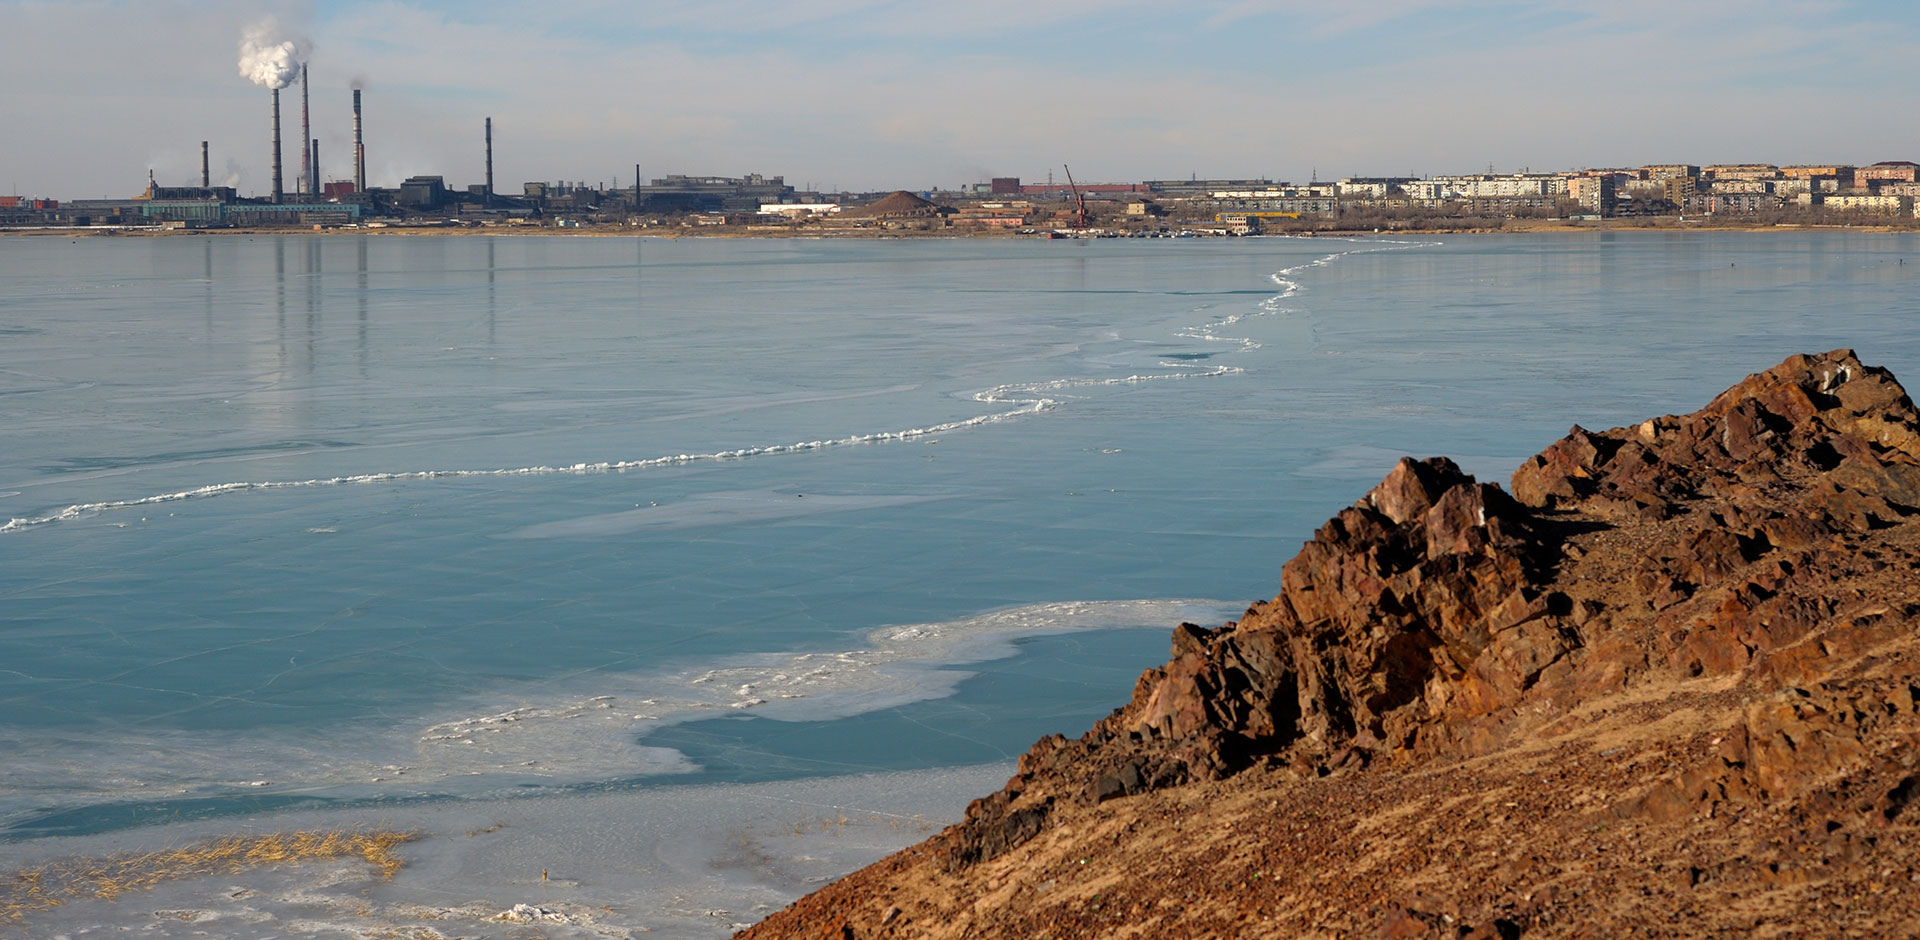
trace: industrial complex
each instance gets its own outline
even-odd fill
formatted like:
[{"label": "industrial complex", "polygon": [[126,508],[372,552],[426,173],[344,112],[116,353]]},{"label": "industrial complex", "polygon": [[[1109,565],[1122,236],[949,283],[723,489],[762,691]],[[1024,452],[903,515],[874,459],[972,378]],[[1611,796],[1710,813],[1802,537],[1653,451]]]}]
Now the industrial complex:
[{"label": "industrial complex", "polygon": [[[293,43],[243,45],[242,74],[269,89],[271,188],[265,195],[243,196],[234,187],[212,185],[208,141],[202,141],[198,185],[159,182],[148,170],[145,189],[116,200],[0,196],[0,229],[219,229],[465,226],[678,228],[823,231],[846,230],[1135,234],[1494,227],[1513,219],[1591,220],[1674,217],[1731,223],[1862,222],[1914,225],[1920,186],[1920,164],[1907,161],[1807,166],[1666,164],[1567,171],[1358,178],[1295,184],[1264,179],[1203,179],[1076,183],[1064,165],[1062,180],[1037,183],[1006,176],[918,193],[798,191],[780,176],[669,175],[645,181],[636,163],[631,187],[583,181],[525,181],[503,193],[494,184],[492,118],[476,121],[485,170],[481,181],[452,186],[442,175],[415,175],[388,186],[370,185],[366,173],[362,88],[352,88],[352,153],[342,162],[351,172],[325,173],[311,123],[311,88]],[[291,188],[285,185],[281,92],[297,81],[300,87],[298,170]]]}]

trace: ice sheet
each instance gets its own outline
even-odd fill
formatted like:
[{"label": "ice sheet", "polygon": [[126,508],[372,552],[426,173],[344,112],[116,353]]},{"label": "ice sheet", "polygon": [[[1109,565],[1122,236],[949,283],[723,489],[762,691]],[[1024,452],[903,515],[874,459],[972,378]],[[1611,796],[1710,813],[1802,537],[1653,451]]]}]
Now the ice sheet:
[{"label": "ice sheet", "polygon": [[1182,620],[1214,624],[1236,611],[1239,605],[1196,599],[1048,603],[997,610],[954,621],[887,626],[870,632],[861,645],[832,649],[740,654],[698,669],[650,673],[595,672],[460,702],[452,713],[415,724],[306,729],[263,741],[222,733],[152,730],[136,735],[105,731],[51,750],[44,739],[14,744],[11,753],[34,756],[0,767],[0,779],[10,791],[7,823],[32,830],[52,806],[122,802],[133,817],[169,813],[169,801],[245,796],[270,802],[302,799],[361,800],[482,795],[517,786],[549,787],[680,774],[696,769],[676,750],[648,745],[644,735],[666,725],[718,715],[753,715],[787,721],[818,721],[949,696],[970,673],[946,667],[1013,655],[1015,640],[1083,630],[1137,628],[1165,631]]},{"label": "ice sheet", "polygon": [[652,788],[617,792],[391,808],[376,816],[363,812],[298,812],[261,819],[173,825],[104,837],[53,839],[0,848],[5,873],[74,859],[179,847],[219,836],[307,830],[408,830],[420,836],[400,849],[408,864],[389,882],[359,860],[300,864],[173,880],[108,901],[75,899],[0,931],[0,935],[79,936],[127,931],[158,940],[227,936],[270,937],[408,937],[535,936],[564,940],[725,937],[835,877],[922,839],[957,820],[969,800],[1002,786],[1012,766],[999,764],[921,772],[835,777],[771,784]]}]

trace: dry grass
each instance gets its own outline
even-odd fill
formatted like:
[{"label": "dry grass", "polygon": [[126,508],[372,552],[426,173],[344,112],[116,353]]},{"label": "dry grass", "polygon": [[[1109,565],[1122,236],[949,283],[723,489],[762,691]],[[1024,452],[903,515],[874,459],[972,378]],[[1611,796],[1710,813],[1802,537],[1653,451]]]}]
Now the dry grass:
[{"label": "dry grass", "polygon": [[222,838],[161,851],[96,858],[81,857],[58,860],[0,875],[0,922],[18,922],[31,913],[81,899],[111,900],[128,892],[149,889],[164,881],[207,874],[232,873],[261,866],[358,857],[378,867],[385,878],[390,878],[404,865],[393,849],[419,836],[415,832],[335,830],[297,832]]},{"label": "dry grass", "polygon": [[844,815],[796,821],[787,828],[787,834],[798,836],[813,832],[825,833],[843,831],[851,824],[883,824],[888,829],[894,831],[930,832],[937,828],[932,821],[918,815],[907,817],[890,814],[879,814],[875,813],[864,820],[856,820]]}]

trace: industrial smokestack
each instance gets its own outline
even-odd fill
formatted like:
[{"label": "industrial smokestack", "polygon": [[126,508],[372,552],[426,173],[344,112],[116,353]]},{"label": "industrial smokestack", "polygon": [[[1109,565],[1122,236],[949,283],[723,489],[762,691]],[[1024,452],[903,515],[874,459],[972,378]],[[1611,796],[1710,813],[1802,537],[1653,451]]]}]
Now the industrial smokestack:
[{"label": "industrial smokestack", "polygon": [[[272,165],[272,199],[275,204],[282,204],[284,197],[281,145],[279,91],[300,74],[300,64],[307,48],[304,40],[276,40],[277,26],[270,18],[245,29],[239,48],[239,71],[241,76],[272,89],[273,115]],[[307,145],[302,142],[303,153]]]},{"label": "industrial smokestack", "polygon": [[318,185],[317,181],[319,172],[319,143],[317,139],[312,139],[310,143],[311,152],[309,161],[312,174],[316,181],[313,185],[310,196],[314,201],[318,201]]},{"label": "industrial smokestack", "polygon": [[354,173],[355,192],[364,192],[366,188],[364,158],[364,149],[362,139],[361,108],[361,90],[357,88],[353,90]]},{"label": "industrial smokestack", "polygon": [[301,69],[302,101],[302,151],[303,169],[300,190],[307,194],[317,193],[316,171],[308,152],[311,139],[309,82],[307,65],[302,62]]},{"label": "industrial smokestack", "polygon": [[272,88],[272,168],[271,172],[272,200],[273,204],[281,204],[283,199],[282,154],[281,145],[279,88]]},{"label": "industrial smokestack", "polygon": [[208,141],[202,140],[202,163],[201,188],[205,189],[210,188],[210,173]]},{"label": "industrial smokestack", "polygon": [[485,205],[491,207],[493,201],[494,185],[492,145],[491,117],[486,117],[485,122]]}]

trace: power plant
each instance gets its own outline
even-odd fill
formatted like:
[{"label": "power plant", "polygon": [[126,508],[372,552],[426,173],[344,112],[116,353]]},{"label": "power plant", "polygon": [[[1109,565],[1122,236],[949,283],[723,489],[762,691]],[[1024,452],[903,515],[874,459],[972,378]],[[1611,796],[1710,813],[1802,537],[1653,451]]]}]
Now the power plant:
[{"label": "power plant", "polygon": [[[270,91],[270,188],[264,196],[246,197],[237,192],[238,172],[223,185],[213,185],[209,141],[202,140],[199,186],[162,186],[149,174],[145,193],[132,198],[71,200],[64,207],[54,200],[36,200],[45,221],[81,225],[163,225],[169,227],[299,226],[316,228],[357,223],[378,216],[372,226],[528,223],[553,214],[563,226],[579,224],[579,217],[602,218],[614,213],[630,221],[636,213],[753,213],[769,202],[793,203],[796,191],[780,178],[667,177],[648,186],[640,179],[641,164],[634,164],[634,184],[627,188],[578,181],[526,182],[519,193],[503,196],[498,190],[494,161],[492,116],[483,118],[483,182],[455,188],[439,175],[415,174],[386,189],[368,186],[362,88],[352,87],[352,181],[322,182],[319,140],[313,128],[311,73],[302,42],[272,39],[268,25],[249,30],[241,45],[240,73]],[[289,187],[285,172],[280,90],[301,82],[300,170],[295,186]]]},{"label": "power plant", "polygon": [[[322,226],[356,222],[368,216],[396,217],[430,225],[462,217],[494,223],[507,220],[528,221],[553,210],[569,214],[632,211],[656,201],[662,211],[759,208],[763,191],[777,200],[793,193],[777,179],[737,181],[755,192],[734,194],[731,203],[718,193],[735,188],[705,178],[691,183],[674,178],[643,187],[636,163],[634,186],[624,190],[580,182],[526,183],[522,192],[505,197],[498,192],[494,165],[492,117],[483,118],[483,183],[453,188],[439,175],[413,175],[391,188],[370,188],[367,175],[362,88],[352,87],[352,182],[322,180],[319,141],[314,132],[311,77],[305,40],[283,37],[269,19],[244,30],[238,63],[240,75],[270,91],[270,187],[264,196],[244,197],[236,190],[237,177],[213,184],[209,141],[201,140],[199,185],[159,185],[150,169],[145,192],[137,197],[59,201],[34,199],[36,212],[48,212],[47,220],[79,225],[156,224],[178,227],[281,225]],[[296,81],[301,82],[300,166],[292,187],[286,177],[280,91]]]}]

